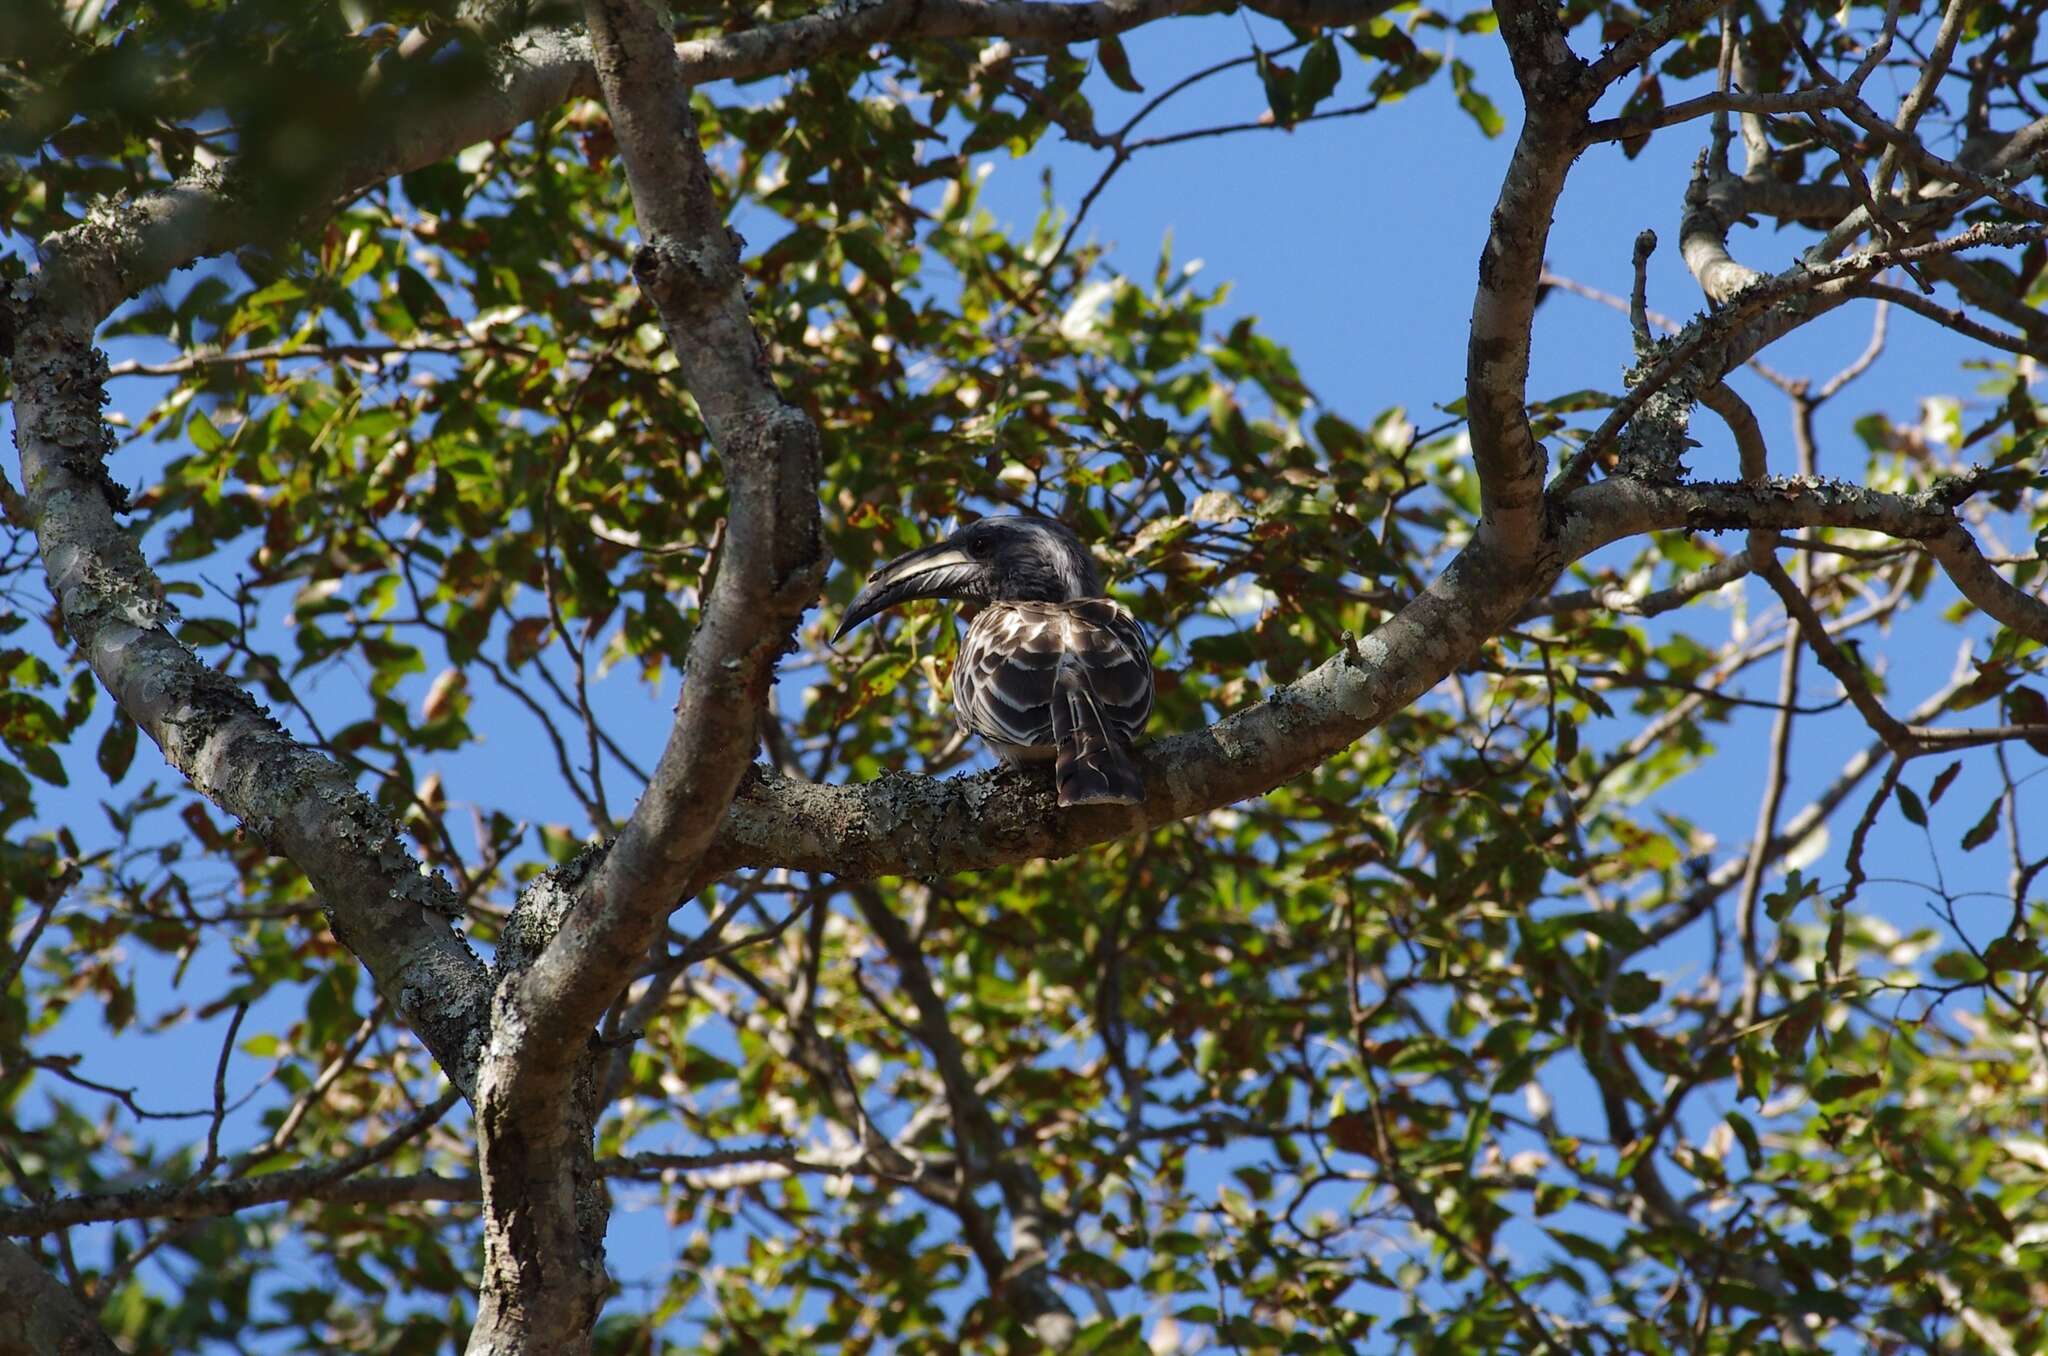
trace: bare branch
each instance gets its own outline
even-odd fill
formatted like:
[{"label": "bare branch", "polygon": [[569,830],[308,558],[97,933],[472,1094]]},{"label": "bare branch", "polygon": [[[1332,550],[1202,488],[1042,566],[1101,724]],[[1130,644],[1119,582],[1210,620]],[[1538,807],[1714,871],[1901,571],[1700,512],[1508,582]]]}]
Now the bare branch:
[{"label": "bare branch", "polygon": [[1553,594],[1524,608],[1517,616],[1517,622],[1548,616],[1558,616],[1593,610],[1604,610],[1631,616],[1650,617],[1670,611],[1700,596],[1717,591],[1751,573],[1753,566],[1747,551],[1735,553],[1684,576],[1666,588],[1635,593],[1612,584]]},{"label": "bare branch", "polygon": [[226,1214],[258,1206],[302,1199],[323,1199],[322,1192],[385,1161],[440,1120],[461,1096],[452,1088],[392,1130],[377,1143],[328,1165],[246,1177],[200,1186],[190,1182],[53,1199],[30,1206],[0,1207],[0,1233],[21,1236],[47,1233],[79,1224],[148,1218],[189,1219]]},{"label": "bare branch", "polygon": [[2048,335],[2014,335],[2001,331],[1974,319],[1961,310],[1945,307],[1919,292],[1876,281],[1859,284],[1855,295],[1892,303],[1922,316],[1960,335],[2001,350],[2048,361]]},{"label": "bare branch", "polygon": [[1730,112],[1753,115],[1804,112],[1838,108],[1851,97],[1838,88],[1813,88],[1778,94],[1763,94],[1739,92],[1707,93],[1663,107],[1652,113],[1604,119],[1588,123],[1580,133],[1581,142],[1590,145],[1606,141],[1630,140],[1664,128],[1711,115],[1724,116]]},{"label": "bare branch", "polygon": [[[1963,0],[1948,0],[1934,48],[1921,65],[1917,81],[1901,102],[1893,127],[1901,138],[1910,138],[1918,122],[1928,109],[1936,89],[1948,69],[1964,26],[1964,18],[1972,7]],[[1873,185],[1875,196],[1881,200],[1888,195],[1899,167],[1899,152],[1902,142],[1894,139],[1880,158]]]},{"label": "bare branch", "polygon": [[29,897],[38,901],[38,909],[18,948],[13,949],[4,970],[0,970],[0,997],[4,997],[32,955],[38,941],[64,896],[80,880],[81,872],[76,861],[66,861],[57,876],[46,881],[38,888],[29,892]]},{"label": "bare branch", "polygon": [[1774,560],[1759,567],[1758,574],[1771,586],[1796,622],[1819,662],[1837,679],[1874,733],[1895,751],[1910,745],[1912,738],[1905,726],[1888,712],[1870,688],[1860,666],[1833,640],[1809,599]]},{"label": "bare branch", "polygon": [[[1773,721],[1764,776],[1764,793],[1759,804],[1756,827],[1744,866],[1736,913],[1737,934],[1742,951],[1743,968],[1740,1019],[1745,1025],[1756,1021],[1761,1001],[1764,972],[1757,923],[1757,915],[1763,878],[1787,784],[1793,725],[1792,710],[1798,699],[1802,633],[1795,629],[1789,636],[1782,655],[1778,695],[1781,707]],[[1764,561],[1766,576],[1785,573],[1773,556]]]},{"label": "bare branch", "polygon": [[897,968],[902,987],[918,1010],[916,1036],[931,1054],[940,1072],[965,1159],[969,1154],[997,1181],[1012,1221],[1012,1255],[1001,1254],[1001,1266],[987,1277],[991,1287],[1040,1341],[1057,1350],[1070,1343],[1077,1327],[1072,1312],[1052,1286],[1047,1241],[1050,1218],[1041,1181],[1005,1140],[990,1111],[983,1093],[966,1068],[964,1052],[913,937],[872,888],[855,890],[856,903]]},{"label": "bare branch", "polygon": [[[1798,428],[1804,428],[1811,415],[1812,409],[1831,399],[1866,373],[1883,353],[1887,338],[1889,307],[1881,296],[1874,310],[1871,336],[1863,352],[1847,366],[1826,381],[1809,397],[1797,397],[1803,413]],[[1811,473],[1810,455],[1802,450],[1802,474]],[[1801,433],[1802,438],[1810,445],[1810,437]]]},{"label": "bare branch", "polygon": [[1927,261],[1923,268],[1930,277],[1953,286],[1963,300],[2003,319],[2026,333],[2037,343],[2048,342],[2048,318],[2005,285],[1995,280],[1969,260],[1951,257]]},{"label": "bare branch", "polygon": [[1685,211],[1681,221],[1680,246],[1682,256],[1710,305],[1719,306],[1760,281],[1763,275],[1733,259],[1726,244],[1729,227],[1743,215],[1736,203],[1739,181],[1725,175],[1715,175],[1703,158],[1697,165],[1684,197]]},{"label": "bare branch", "polygon": [[1646,21],[1603,54],[1587,73],[1588,82],[1595,91],[1603,90],[1653,54],[1663,43],[1703,22],[1721,6],[1722,0],[1681,0],[1651,16]]},{"label": "bare branch", "polygon": [[1742,285],[1719,310],[1695,320],[1670,343],[1659,360],[1614,407],[1553,484],[1551,494],[1569,493],[1579,485],[1642,406],[1674,380],[1691,380],[1702,391],[1777,336],[1803,324],[1820,310],[1846,300],[1856,286],[1885,267],[1987,246],[2012,246],[2048,238],[2048,226],[1983,223],[1937,241],[1872,250],[1814,265],[1798,264],[1785,272]]},{"label": "bare branch", "polygon": [[1986,561],[1968,532],[1958,523],[1940,534],[1925,539],[1925,547],[1941,565],[1956,588],[1980,610],[2019,633],[2040,643],[2048,644],[2048,604],[2011,584]]}]

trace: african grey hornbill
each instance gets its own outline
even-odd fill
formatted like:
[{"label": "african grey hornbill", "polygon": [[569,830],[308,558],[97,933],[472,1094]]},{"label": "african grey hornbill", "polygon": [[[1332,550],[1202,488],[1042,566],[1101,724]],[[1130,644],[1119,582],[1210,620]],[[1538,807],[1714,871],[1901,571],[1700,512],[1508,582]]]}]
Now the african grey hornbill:
[{"label": "african grey hornbill", "polygon": [[914,598],[943,597],[983,602],[961,642],[952,678],[956,719],[963,730],[981,737],[1011,766],[1053,760],[1059,804],[1137,803],[1144,789],[1128,747],[1149,716],[1154,692],[1149,640],[1130,612],[1102,595],[1095,563],[1075,533],[1054,520],[1033,516],[999,516],[977,520],[941,542],[906,554],[876,569],[847,611],[834,640],[885,609]]}]

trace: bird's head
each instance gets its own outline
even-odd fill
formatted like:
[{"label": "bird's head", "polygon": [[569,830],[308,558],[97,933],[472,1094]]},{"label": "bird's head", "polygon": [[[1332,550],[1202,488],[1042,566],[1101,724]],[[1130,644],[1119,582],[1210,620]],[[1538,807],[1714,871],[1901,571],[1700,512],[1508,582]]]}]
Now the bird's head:
[{"label": "bird's head", "polygon": [[914,599],[940,597],[980,601],[1032,601],[1061,602],[1100,595],[1101,588],[1094,561],[1078,537],[1064,525],[1047,518],[1019,515],[984,518],[973,522],[946,539],[898,557],[875,570],[848,609],[834,638],[835,642],[860,623],[897,604]]}]

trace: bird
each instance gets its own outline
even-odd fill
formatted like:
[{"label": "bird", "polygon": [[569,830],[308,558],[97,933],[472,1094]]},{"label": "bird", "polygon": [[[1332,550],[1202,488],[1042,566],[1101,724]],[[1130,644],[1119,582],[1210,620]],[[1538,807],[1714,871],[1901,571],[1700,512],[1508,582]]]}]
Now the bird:
[{"label": "bird", "polygon": [[860,623],[913,598],[946,598],[983,603],[961,640],[952,678],[955,715],[961,729],[986,741],[1006,764],[1015,767],[1053,762],[1058,805],[1136,804],[1144,797],[1143,780],[1129,749],[1152,711],[1154,681],[1147,635],[1131,612],[1104,595],[1094,560],[1076,533],[1052,518],[1019,514],[979,518],[945,539],[887,561],[872,573],[841,619],[834,645]]}]

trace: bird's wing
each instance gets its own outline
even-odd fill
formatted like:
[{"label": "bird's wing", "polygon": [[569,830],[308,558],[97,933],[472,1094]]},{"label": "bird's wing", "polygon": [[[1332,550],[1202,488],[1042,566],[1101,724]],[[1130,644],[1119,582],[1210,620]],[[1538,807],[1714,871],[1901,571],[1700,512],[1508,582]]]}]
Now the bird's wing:
[{"label": "bird's wing", "polygon": [[1065,628],[1057,615],[1044,608],[998,603],[983,609],[973,621],[961,643],[953,675],[956,718],[962,728],[998,744],[1028,747],[1052,745],[1051,703]]},{"label": "bird's wing", "polygon": [[1111,729],[1078,657],[1069,649],[1058,668],[1051,710],[1055,742],[1055,780],[1058,802],[1063,806],[1112,803],[1140,804],[1144,795],[1142,776],[1131,759],[1127,738]]},{"label": "bird's wing", "polygon": [[1000,744],[1042,748],[1055,742],[1051,710],[1061,660],[1082,673],[1110,731],[1126,743],[1136,735],[1149,715],[1152,699],[1152,673],[1145,634],[1127,611],[1108,599],[1089,599],[1074,603],[997,603],[981,611],[963,638],[953,677],[956,716],[963,729]]},{"label": "bird's wing", "polygon": [[1107,723],[1127,744],[1142,731],[1153,705],[1154,681],[1149,640],[1131,612],[1107,598],[1096,598],[1065,605],[1076,623],[1073,629],[1078,657]]}]

